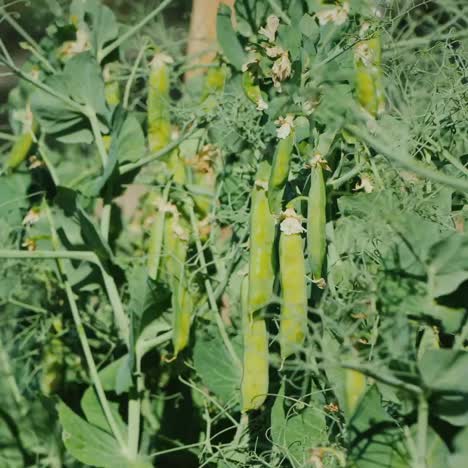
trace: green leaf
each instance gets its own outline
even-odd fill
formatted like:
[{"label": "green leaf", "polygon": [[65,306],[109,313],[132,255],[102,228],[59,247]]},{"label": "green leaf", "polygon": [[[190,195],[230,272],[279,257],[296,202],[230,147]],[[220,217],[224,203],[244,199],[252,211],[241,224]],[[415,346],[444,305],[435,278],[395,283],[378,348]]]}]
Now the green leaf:
[{"label": "green leaf", "polygon": [[310,449],[325,443],[327,439],[325,417],[322,409],[313,406],[311,402],[306,402],[298,401],[291,405],[286,409],[284,404],[288,401],[285,397],[285,386],[283,382],[273,405],[271,413],[271,434],[273,442],[290,460],[294,467],[301,467],[307,465],[307,460],[310,456]]},{"label": "green leaf", "polygon": [[302,18],[299,25],[300,30],[303,35],[315,41],[318,37],[319,33],[319,27],[316,22],[313,16],[309,15],[310,14],[305,14]]},{"label": "green leaf", "polygon": [[[71,100],[76,104],[69,103],[42,90],[38,90],[31,96],[31,107],[41,126],[45,132],[54,134],[67,131],[67,136],[75,142],[89,142],[89,133],[84,130],[88,127],[88,121],[85,114],[86,108],[107,119],[108,113],[105,101],[104,84],[100,69],[95,59],[88,51],[75,56],[66,63],[62,72],[57,73],[46,80],[45,84],[60,95]],[[68,133],[73,128],[72,137]]]},{"label": "green leaf", "polygon": [[[196,338],[193,354],[194,364],[196,371],[208,389],[219,398],[222,403],[234,402],[239,403],[239,393],[241,378],[241,371],[232,360],[224,345],[222,340],[216,335],[212,337],[204,333],[199,333]],[[241,354],[237,346],[236,350],[239,357]],[[237,343],[233,340],[233,344]]]},{"label": "green leaf", "polygon": [[241,45],[233,28],[231,20],[231,8],[226,5],[222,4],[219,7],[217,17],[217,35],[218,41],[223,52],[227,59],[236,69],[240,70],[242,66],[246,61],[245,53]]},{"label": "green leaf", "polygon": [[384,410],[381,403],[381,398],[377,388],[374,384],[367,391],[361,400],[351,420],[349,428],[349,441],[348,466],[358,468],[407,468],[410,463],[410,458],[406,451],[403,432],[396,423]]},{"label": "green leaf", "polygon": [[61,401],[58,406],[59,419],[63,429],[62,438],[67,451],[82,463],[92,466],[103,467],[125,467],[129,466],[128,462],[115,438],[108,434],[108,433],[89,423],[77,415],[66,405]]},{"label": "green leaf", "polygon": [[466,379],[466,371],[468,368],[468,352],[463,350],[434,349],[426,351],[419,363],[419,369],[423,380],[428,389],[439,392],[446,392],[463,393],[468,394],[468,379]]},{"label": "green leaf", "polygon": [[[109,434],[112,434],[112,432],[107,419],[101,406],[94,387],[89,387],[84,393],[81,402],[81,407],[86,418],[89,423],[105,431]],[[124,438],[127,436],[127,427],[119,413],[119,404],[109,401],[109,406],[112,414]]]},{"label": "green leaf", "polygon": [[468,457],[468,427],[465,427],[462,431],[458,433],[454,439],[453,445],[454,447],[454,453],[450,455],[449,460],[449,468],[465,468]]}]

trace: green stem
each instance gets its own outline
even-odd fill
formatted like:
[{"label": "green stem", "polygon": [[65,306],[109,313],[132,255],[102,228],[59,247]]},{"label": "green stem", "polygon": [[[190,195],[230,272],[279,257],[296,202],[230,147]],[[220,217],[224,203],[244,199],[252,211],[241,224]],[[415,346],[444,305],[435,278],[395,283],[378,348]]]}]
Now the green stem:
[{"label": "green stem", "polygon": [[412,158],[408,155],[400,155],[388,149],[393,145],[386,145],[385,143],[354,125],[348,125],[345,129],[368,144],[381,154],[401,166],[421,176],[450,187],[461,192],[468,192],[468,179],[464,179],[451,176],[430,168],[424,165],[418,161]]},{"label": "green stem", "polygon": [[92,130],[95,141],[101,160],[102,166],[105,167],[108,158],[104,143],[102,137],[97,116],[95,112],[92,108],[87,107],[85,112],[89,120]]},{"label": "green stem", "polygon": [[140,168],[154,161],[163,157],[172,151],[179,146],[181,142],[189,138],[193,134],[197,131],[197,122],[192,122],[184,127],[186,128],[192,126],[191,130],[184,134],[184,133],[178,138],[169,144],[164,148],[156,152],[150,154],[142,158],[138,161],[134,163],[130,163],[124,164],[120,167],[120,174],[125,174]]},{"label": "green stem", "polygon": [[144,383],[141,368],[141,359],[137,355],[136,366],[136,394],[134,398],[129,397],[128,416],[128,442],[129,456],[131,460],[136,460],[138,454],[141,414],[141,400],[144,387]]},{"label": "green stem", "polygon": [[129,77],[126,84],[124,93],[123,106],[126,109],[128,109],[128,104],[130,93],[131,87],[134,80],[137,69],[140,62],[143,57],[145,51],[147,46],[147,40],[145,40],[137,56]]},{"label": "green stem", "polygon": [[[165,219],[165,214],[164,209],[160,209],[155,218],[155,220],[152,226],[150,241],[148,252],[148,276],[153,280],[157,279],[163,244],[163,235]],[[163,203],[166,204],[168,200],[170,189],[172,184],[170,180],[166,185],[163,192]]]},{"label": "green stem", "polygon": [[113,309],[115,319],[122,338],[128,346],[129,340],[129,328],[127,316],[125,314],[116,285],[112,277],[106,271],[101,264],[98,258],[93,252],[71,251],[33,251],[33,252],[18,250],[0,250],[0,258],[11,259],[64,259],[84,261],[97,265],[100,269],[106,290]]},{"label": "green stem", "polygon": [[0,336],[0,374],[2,378],[10,388],[11,392],[16,403],[19,407],[21,405],[23,398],[19,389],[13,372],[11,368],[10,363],[9,357],[6,351]]},{"label": "green stem", "polygon": [[[98,397],[104,413],[114,436],[118,442],[122,450],[126,451],[126,446],[119,428],[110,409],[110,407],[100,380],[98,372],[79,312],[72,288],[64,272],[63,263],[62,259],[56,258],[57,266],[64,285],[67,298],[75,325],[91,377]],[[55,248],[59,247],[59,240],[57,234],[53,217],[50,209],[47,203],[44,203],[49,221],[52,238],[52,243]]]},{"label": "green stem", "polygon": [[119,334],[121,338],[128,347],[129,345],[129,323],[127,315],[125,313],[120,297],[116,284],[113,278],[103,267],[99,262],[99,265],[108,297],[111,304],[113,310],[116,323],[119,330]]},{"label": "green stem", "polygon": [[416,459],[414,462],[414,468],[427,468],[426,458],[427,444],[427,439],[428,421],[429,415],[428,404],[425,393],[421,393],[419,397],[418,408],[417,431],[417,450]]},{"label": "green stem", "polygon": [[98,62],[101,63],[105,57],[106,57],[116,49],[123,43],[135,34],[150,21],[154,18],[173,1],[171,0],[165,0],[152,12],[131,28],[112,43],[102,49],[98,53]]},{"label": "green stem", "polygon": [[125,453],[127,448],[119,428],[112,414],[103,388],[99,376],[85,332],[71,287],[68,280],[64,280],[65,289],[74,322],[90,373],[91,378],[95,387],[97,395],[105,415],[113,434],[122,449]]},{"label": "green stem", "polygon": [[382,371],[369,368],[369,367],[352,364],[345,363],[341,363],[341,367],[358,371],[365,375],[385,384],[398,388],[405,390],[414,395],[421,395],[422,391],[420,387],[403,381],[391,375],[384,374]]},{"label": "green stem", "polygon": [[240,368],[242,368],[241,362],[236,353],[228,336],[223,322],[219,312],[213,288],[209,279],[208,278],[208,270],[205,257],[204,256],[203,247],[198,232],[198,228],[196,219],[192,204],[189,204],[188,207],[192,229],[202,271],[205,276],[204,284],[208,296],[209,304],[222,339],[226,348],[232,359],[234,364]]}]

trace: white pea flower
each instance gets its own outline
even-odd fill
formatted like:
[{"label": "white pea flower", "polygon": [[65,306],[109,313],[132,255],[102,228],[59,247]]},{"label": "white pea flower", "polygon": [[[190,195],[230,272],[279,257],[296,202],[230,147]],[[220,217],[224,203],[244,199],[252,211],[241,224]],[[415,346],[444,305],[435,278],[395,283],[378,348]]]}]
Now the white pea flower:
[{"label": "white pea flower", "polygon": [[264,101],[262,97],[260,97],[257,102],[257,106],[256,109],[260,111],[263,111],[268,109],[268,105],[267,102]]},{"label": "white pea flower", "polygon": [[280,225],[280,231],[287,235],[300,234],[306,230],[302,227],[302,218],[296,212],[293,208],[287,208],[282,214],[281,216],[283,220]]},{"label": "white pea flower", "polygon": [[315,167],[320,166],[324,169],[328,171],[332,171],[326,160],[322,155],[322,154],[317,152],[314,155],[311,159],[309,163],[310,168],[311,167]]},{"label": "white pea flower", "polygon": [[259,29],[259,33],[267,38],[269,42],[273,43],[275,41],[276,35],[279,25],[279,19],[278,17],[274,15],[270,15],[267,19],[266,28],[262,27]]},{"label": "white pea flower", "polygon": [[280,139],[284,139],[288,137],[291,133],[294,126],[293,121],[293,116],[288,114],[285,118],[281,117],[275,122],[275,123],[280,126],[277,128],[277,137]]},{"label": "white pea flower", "polygon": [[354,191],[362,190],[366,193],[371,193],[374,191],[374,187],[371,178],[367,175],[364,175],[360,176],[360,182],[355,185]]},{"label": "white pea flower", "polygon": [[40,209],[36,207],[30,209],[24,218],[22,222],[23,225],[27,226],[31,226],[39,221],[40,217]]},{"label": "white pea flower", "polygon": [[158,52],[160,53],[156,53],[150,63],[150,65],[152,69],[156,70],[166,65],[171,65],[169,64],[175,63],[174,62],[173,58],[169,55],[162,52]]},{"label": "white pea flower", "polygon": [[268,190],[268,182],[269,181],[265,180],[257,179],[259,180],[255,180],[254,185],[257,187],[262,189],[266,191]]},{"label": "white pea flower", "polygon": [[371,67],[375,61],[375,54],[373,50],[369,46],[367,42],[361,42],[355,46],[354,54],[356,61],[361,61],[366,68]]}]

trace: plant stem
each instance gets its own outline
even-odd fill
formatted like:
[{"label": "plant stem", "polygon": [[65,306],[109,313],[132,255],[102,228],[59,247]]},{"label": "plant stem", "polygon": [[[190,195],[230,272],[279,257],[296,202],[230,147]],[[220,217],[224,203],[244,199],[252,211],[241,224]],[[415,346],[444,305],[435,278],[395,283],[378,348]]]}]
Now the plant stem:
[{"label": "plant stem", "polygon": [[213,314],[216,323],[225,346],[231,357],[234,363],[237,367],[242,368],[241,362],[236,353],[228,336],[223,322],[219,312],[213,288],[209,279],[208,278],[209,273],[204,255],[203,248],[198,232],[198,228],[196,219],[192,204],[190,203],[188,207],[192,229],[195,240],[198,255],[202,271],[205,276],[204,284],[208,296],[210,308]]},{"label": "plant stem", "polygon": [[1,249],[0,252],[0,258],[11,259],[65,259],[85,261],[96,265],[100,266],[100,262],[95,254],[91,252],[75,251],[62,251],[58,250],[56,251],[38,251],[8,250]]},{"label": "plant stem", "polygon": [[106,57],[116,49],[123,43],[135,34],[150,21],[154,18],[165,8],[173,1],[171,0],[165,0],[154,10],[148,15],[113,42],[98,52],[98,62],[101,63],[105,57]]},{"label": "plant stem", "polygon": [[130,93],[131,87],[139,64],[143,56],[147,46],[147,40],[145,40],[137,56],[129,77],[126,84],[124,93],[123,104],[124,109],[128,109],[128,104]]},{"label": "plant stem", "polygon": [[[147,263],[148,271],[148,275],[152,280],[156,280],[158,275],[159,267],[163,244],[163,235],[165,220],[165,214],[164,207],[159,207],[159,210],[156,216],[151,229],[151,234],[148,252],[148,259]],[[168,181],[163,191],[163,204],[167,203],[172,182]]]},{"label": "plant stem", "polygon": [[108,297],[111,304],[113,310],[116,323],[119,330],[119,334],[121,338],[125,343],[128,348],[129,344],[129,323],[127,315],[125,313],[120,297],[117,287],[113,278],[104,268],[99,262],[99,265]]},{"label": "plant stem", "polygon": [[141,401],[144,385],[143,376],[141,370],[141,358],[137,355],[136,364],[136,394],[134,398],[129,395],[128,418],[128,442],[129,456],[131,460],[135,460],[138,454],[141,413]]},{"label": "plant stem", "polygon": [[[56,260],[60,276],[64,285],[66,294],[80,342],[95,389],[104,413],[114,436],[123,450],[127,450],[121,433],[112,413],[99,377],[98,371],[96,366],[94,360],[80,315],[71,286],[64,272],[63,263],[62,259],[58,258]],[[44,202],[43,205],[45,206],[47,215],[49,221],[52,239],[52,243],[55,248],[59,247],[59,240],[57,234],[53,217],[48,204]]]},{"label": "plant stem", "polygon": [[428,419],[429,417],[428,404],[425,393],[421,393],[419,396],[418,408],[417,429],[417,450],[416,459],[414,462],[414,468],[427,468],[426,459],[427,441]]},{"label": "plant stem", "polygon": [[129,338],[129,329],[128,320],[125,314],[116,285],[112,277],[106,271],[101,264],[98,258],[93,252],[71,251],[33,251],[33,252],[18,250],[0,250],[0,258],[11,259],[64,259],[85,261],[98,266],[101,272],[106,290],[113,309],[115,319],[123,340],[128,346]]},{"label": "plant stem", "polygon": [[367,143],[382,155],[411,171],[423,177],[453,188],[454,189],[464,193],[468,192],[468,179],[459,178],[451,176],[425,166],[417,160],[413,159],[408,155],[399,155],[395,152],[390,150],[391,145],[387,145],[373,136],[354,125],[349,125],[344,128]]},{"label": "plant stem", "polygon": [[185,128],[192,126],[192,127],[187,133],[183,134],[178,138],[169,144],[164,148],[156,152],[150,154],[142,158],[138,162],[123,164],[120,168],[120,174],[125,174],[140,168],[168,154],[174,149],[179,146],[181,142],[187,139],[198,129],[196,121],[187,124]]}]

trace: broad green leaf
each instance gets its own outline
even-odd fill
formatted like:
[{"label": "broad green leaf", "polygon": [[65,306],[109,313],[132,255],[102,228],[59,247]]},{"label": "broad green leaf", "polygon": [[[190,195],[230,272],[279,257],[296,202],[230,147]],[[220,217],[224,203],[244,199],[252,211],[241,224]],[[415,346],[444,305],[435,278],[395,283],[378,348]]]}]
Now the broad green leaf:
[{"label": "broad green leaf", "polygon": [[63,430],[62,435],[63,441],[67,451],[82,463],[92,466],[101,467],[128,467],[129,463],[115,438],[97,427],[87,422],[76,414],[66,405],[61,401],[58,406],[59,419]]},{"label": "broad green leaf", "polygon": [[430,389],[438,392],[463,393],[468,394],[468,379],[466,379],[466,371],[468,368],[468,352],[463,350],[434,349],[426,351],[418,365],[425,385]]},{"label": "broad green leaf", "polygon": [[449,457],[449,468],[465,468],[468,457],[468,427],[466,427],[455,436],[453,444],[454,448],[454,452]]},{"label": "broad green leaf", "polygon": [[233,28],[231,20],[231,8],[224,4],[220,4],[217,17],[217,35],[219,44],[224,54],[228,60],[236,69],[240,70],[242,66],[246,61],[245,53]]},{"label": "broad green leaf", "polygon": [[[46,80],[45,84],[60,95],[71,100],[76,104],[71,104],[42,90],[38,89],[31,97],[31,107],[41,126],[45,132],[55,134],[67,131],[67,138],[72,138],[74,142],[89,142],[89,132],[85,132],[89,125],[85,113],[91,111],[107,120],[108,112],[105,101],[104,84],[101,71],[94,57],[88,51],[72,57],[66,64],[62,72],[57,73]],[[58,136],[63,138],[63,134]]]},{"label": "broad green leaf", "polygon": [[[241,376],[240,370],[233,362],[222,341],[217,334],[212,337],[204,333],[197,334],[193,353],[194,365],[197,373],[206,387],[223,403],[234,402],[239,403],[239,399]],[[238,348],[237,355],[242,356]]]},{"label": "broad green leaf", "polygon": [[327,440],[325,419],[323,409],[313,406],[313,402],[297,402],[286,407],[287,398],[285,396],[285,386],[283,382],[276,398],[271,411],[271,434],[273,442],[287,456],[294,467],[301,467],[305,465],[310,455],[311,448],[321,446]]},{"label": "broad green leaf", "polygon": [[[89,387],[84,393],[81,402],[81,408],[89,423],[110,434],[112,434],[112,432],[107,419],[99,401],[94,387]],[[124,438],[127,436],[127,427],[119,413],[119,404],[109,401],[110,410]]]},{"label": "broad green leaf", "polygon": [[406,452],[403,431],[398,427],[396,422],[387,414],[382,406],[380,395],[376,386],[370,387],[360,402],[349,425],[348,466],[355,468],[407,468],[411,460]]}]

